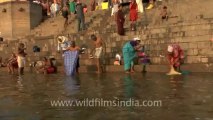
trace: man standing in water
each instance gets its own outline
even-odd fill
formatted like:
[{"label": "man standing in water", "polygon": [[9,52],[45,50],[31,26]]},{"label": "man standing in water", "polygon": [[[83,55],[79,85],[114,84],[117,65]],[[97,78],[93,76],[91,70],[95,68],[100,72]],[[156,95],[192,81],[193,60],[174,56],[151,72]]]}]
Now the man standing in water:
[{"label": "man standing in water", "polygon": [[101,38],[102,37],[95,37],[97,36],[93,34],[92,36],[91,34],[91,40],[95,41],[94,42],[95,47],[92,51],[92,54],[94,50],[95,51],[94,56],[96,60],[97,66],[97,73],[99,73],[103,72],[103,67],[101,59],[103,55],[103,42]]},{"label": "man standing in water", "polygon": [[27,54],[25,52],[26,49],[24,44],[22,43],[20,43],[18,47],[18,52],[17,57],[18,55],[17,59],[19,70],[19,75],[23,75],[24,74],[24,70],[25,62],[26,61],[25,58]]}]

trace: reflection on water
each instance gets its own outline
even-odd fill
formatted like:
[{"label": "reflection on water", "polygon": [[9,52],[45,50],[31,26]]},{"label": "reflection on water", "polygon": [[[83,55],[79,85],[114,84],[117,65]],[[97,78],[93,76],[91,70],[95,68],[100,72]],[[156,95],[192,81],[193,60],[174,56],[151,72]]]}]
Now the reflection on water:
[{"label": "reflection on water", "polygon": [[65,90],[68,96],[69,95],[73,95],[78,93],[80,88],[80,81],[78,76],[74,77],[67,77],[66,75],[64,82]]},{"label": "reflection on water", "polygon": [[[196,119],[205,120],[209,120],[213,119],[213,100],[212,96],[213,92],[212,88],[213,84],[212,78],[213,74],[193,74],[182,76],[167,76],[164,74],[158,73],[136,74],[128,75],[121,73],[109,73],[100,75],[94,74],[80,74],[79,76],[71,77],[66,77],[60,74],[54,75],[48,75],[26,74],[20,77],[7,75],[1,72],[0,77],[0,120],[192,120]],[[108,100],[115,100],[113,99],[126,100],[132,98],[139,100],[162,100],[162,107],[60,107],[51,107],[50,102],[52,100],[70,100],[77,99],[82,100],[86,98],[102,98]]]},{"label": "reflection on water", "polygon": [[23,81],[22,76],[18,76],[17,83],[18,90],[21,91],[23,90],[23,86],[22,81]]},{"label": "reflection on water", "polygon": [[125,92],[125,97],[128,98],[132,98],[134,95],[134,85],[133,81],[131,77],[131,75],[126,75],[124,78],[124,82],[125,88],[124,86],[125,89],[124,94]]}]

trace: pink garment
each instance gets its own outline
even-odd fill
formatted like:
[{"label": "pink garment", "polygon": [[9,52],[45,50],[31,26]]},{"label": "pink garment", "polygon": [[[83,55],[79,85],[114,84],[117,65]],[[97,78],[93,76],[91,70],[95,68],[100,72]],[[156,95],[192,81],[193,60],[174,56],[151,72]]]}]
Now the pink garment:
[{"label": "pink garment", "polygon": [[168,57],[167,55],[170,65],[173,65],[175,67],[179,67],[180,66],[183,59],[184,59],[184,55],[183,51],[180,47],[179,45],[175,44],[171,45],[173,48],[173,52],[169,54],[168,53]]}]

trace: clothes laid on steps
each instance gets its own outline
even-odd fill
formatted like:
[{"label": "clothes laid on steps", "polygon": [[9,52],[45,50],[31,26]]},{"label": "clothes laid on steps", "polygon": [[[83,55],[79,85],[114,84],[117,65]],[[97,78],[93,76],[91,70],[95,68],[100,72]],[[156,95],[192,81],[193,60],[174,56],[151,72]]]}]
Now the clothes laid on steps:
[{"label": "clothes laid on steps", "polygon": [[51,66],[46,69],[46,73],[49,74],[56,73],[56,68],[52,66]]},{"label": "clothes laid on steps", "polygon": [[64,54],[64,62],[65,72],[67,76],[73,76],[75,74],[77,65],[78,58],[79,54],[78,51],[65,51]]}]

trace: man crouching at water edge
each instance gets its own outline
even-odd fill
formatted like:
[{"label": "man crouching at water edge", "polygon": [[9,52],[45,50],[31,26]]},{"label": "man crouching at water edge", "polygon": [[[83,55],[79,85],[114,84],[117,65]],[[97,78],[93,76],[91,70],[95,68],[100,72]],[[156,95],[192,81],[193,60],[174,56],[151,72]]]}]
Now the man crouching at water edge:
[{"label": "man crouching at water edge", "polygon": [[183,50],[181,49],[179,45],[175,44],[171,44],[173,45],[169,45],[167,50],[168,52],[167,56],[171,69],[170,67],[170,72],[166,75],[178,75],[182,74],[179,72],[181,71],[180,68],[181,64],[183,64],[184,56]]},{"label": "man crouching at water edge", "polygon": [[[95,60],[96,58],[97,68],[97,73],[99,73],[103,72],[103,65],[101,59],[103,55],[103,44],[104,44],[101,38],[102,37],[95,37],[97,36],[93,34],[92,36],[91,34],[91,40],[95,41],[94,42],[95,47],[92,51],[92,54],[94,51],[94,56]],[[91,55],[90,56],[92,59],[93,57],[92,55]]]},{"label": "man crouching at water edge", "polygon": [[26,61],[25,58],[27,54],[25,52],[26,49],[24,44],[23,43],[19,43],[18,50],[18,52],[17,57],[18,55],[17,59],[19,70],[19,75],[23,75],[24,74],[24,70],[25,62]]}]

